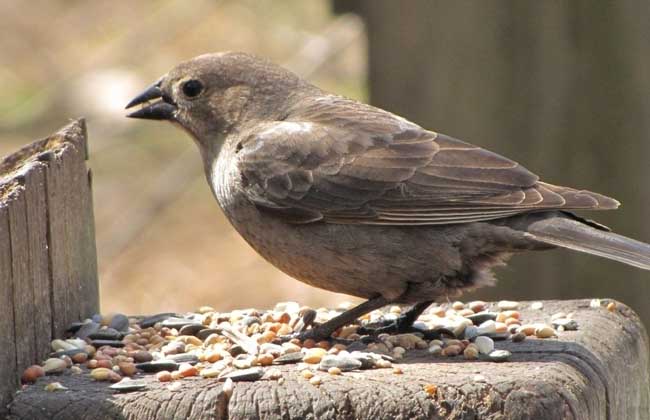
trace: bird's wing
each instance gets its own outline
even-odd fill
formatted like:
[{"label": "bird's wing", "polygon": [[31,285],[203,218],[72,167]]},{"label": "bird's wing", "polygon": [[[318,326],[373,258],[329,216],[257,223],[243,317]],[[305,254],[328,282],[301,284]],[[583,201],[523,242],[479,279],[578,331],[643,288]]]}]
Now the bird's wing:
[{"label": "bird's wing", "polygon": [[244,137],[238,148],[237,163],[243,178],[242,183],[248,196],[261,210],[275,213],[289,222],[304,223],[322,220],[331,223],[414,225],[454,224],[496,219],[524,212],[546,209],[613,209],[619,204],[614,200],[595,193],[540,183],[537,176],[515,162],[491,152],[442,134],[431,132],[392,114],[373,107],[337,97],[325,97],[300,106],[286,120],[258,125]]}]

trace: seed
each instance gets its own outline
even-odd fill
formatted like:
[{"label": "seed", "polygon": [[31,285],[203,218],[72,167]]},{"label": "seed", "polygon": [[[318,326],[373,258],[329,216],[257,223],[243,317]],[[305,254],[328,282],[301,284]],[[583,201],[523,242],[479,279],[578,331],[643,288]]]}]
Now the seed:
[{"label": "seed", "polygon": [[430,396],[432,396],[436,394],[437,390],[437,386],[434,384],[428,384],[424,386],[424,392]]},{"label": "seed", "polygon": [[465,308],[465,304],[463,302],[459,301],[455,301],[452,305],[452,309],[457,310],[457,311],[461,310]]},{"label": "seed", "polygon": [[126,376],[133,376],[137,371],[135,364],[130,362],[122,362],[118,364],[120,371]]},{"label": "seed", "polygon": [[94,380],[101,381],[109,380],[111,373],[113,373],[111,369],[99,367],[91,371],[91,376]]},{"label": "seed", "polygon": [[234,389],[234,383],[231,378],[227,378],[223,385],[222,390],[226,396],[226,397],[230,398],[232,396]]},{"label": "seed", "polygon": [[163,370],[165,371],[160,371],[156,373],[156,377],[159,382],[168,382],[172,380],[172,374],[168,371],[167,371]]},{"label": "seed", "polygon": [[375,361],[374,366],[378,368],[388,368],[392,367],[392,363],[389,361],[384,359],[380,359]]},{"label": "seed", "polygon": [[327,354],[326,350],[318,347],[314,347],[314,348],[309,349],[303,358],[303,362],[311,364],[315,364],[320,363],[321,359]]},{"label": "seed", "polygon": [[468,304],[469,309],[470,309],[476,313],[476,312],[480,312],[485,310],[487,306],[487,303],[483,301],[473,301]]},{"label": "seed", "polygon": [[555,331],[552,327],[548,326],[542,326],[544,327],[537,328],[535,331],[535,336],[539,338],[548,338],[552,337],[556,335]]},{"label": "seed", "polygon": [[503,300],[499,302],[498,303],[498,308],[503,311],[510,310],[514,310],[518,309],[519,305],[519,302],[513,301]]},{"label": "seed", "polygon": [[199,373],[196,367],[191,365],[188,363],[182,363],[179,367],[179,371],[182,377],[186,377],[195,376]]},{"label": "seed", "polygon": [[272,355],[270,354],[262,354],[256,357],[255,361],[256,363],[262,366],[268,366],[272,364],[274,359]]},{"label": "seed", "polygon": [[442,351],[442,355],[445,356],[451,357],[459,355],[462,351],[462,350],[461,346],[455,345],[445,347]]},{"label": "seed", "polygon": [[34,383],[40,377],[45,376],[45,371],[41,366],[37,365],[32,365],[25,370],[21,378],[21,383]]},{"label": "seed", "polygon": [[340,368],[336,367],[331,367],[328,369],[328,373],[331,375],[341,375],[342,372]]},{"label": "seed", "polygon": [[535,310],[539,310],[543,309],[544,306],[542,302],[533,302],[531,305],[531,309]]},{"label": "seed", "polygon": [[474,360],[478,358],[479,352],[478,348],[475,346],[468,346],[463,352],[465,359],[470,360]]}]

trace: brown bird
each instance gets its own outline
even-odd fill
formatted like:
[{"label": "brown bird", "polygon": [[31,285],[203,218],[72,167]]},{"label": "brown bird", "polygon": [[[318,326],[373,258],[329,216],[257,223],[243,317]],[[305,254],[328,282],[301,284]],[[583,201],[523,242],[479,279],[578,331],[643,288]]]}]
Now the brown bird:
[{"label": "brown bird", "polygon": [[413,304],[412,309],[380,331],[409,331],[417,317],[435,300],[494,283],[491,267],[503,264],[512,253],[563,247],[600,256],[650,270],[650,245],[609,232],[608,228],[575,215],[570,210],[606,210],[618,208],[618,201],[596,193],[548,184],[514,161],[465,142],[423,128],[392,113],[324,91],[269,61],[244,53],[229,52],[203,55],[178,65],[126,105],[145,105],[128,117],[171,121],[190,133],[200,149],[208,183],[231,224],[258,253],[288,275],[316,287],[366,298],[364,303],[319,326],[305,332],[302,337],[323,338],[362,315],[390,303]]}]

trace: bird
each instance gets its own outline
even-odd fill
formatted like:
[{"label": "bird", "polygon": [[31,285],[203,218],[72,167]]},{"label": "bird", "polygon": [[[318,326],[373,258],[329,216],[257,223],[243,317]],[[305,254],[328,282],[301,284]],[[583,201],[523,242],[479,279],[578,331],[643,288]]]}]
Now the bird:
[{"label": "bird", "polygon": [[603,257],[650,271],[650,245],[611,232],[607,227],[572,213],[577,210],[611,210],[620,206],[617,200],[594,192],[549,184],[513,160],[444,134],[428,130],[391,112],[325,91],[266,59],[242,52],[221,52],[201,55],[177,65],[127,104],[126,108],[140,107],[127,115],[131,118],[169,121],[189,134],[199,148],[208,184],[230,223],[257,253],[289,276],[315,287],[364,298],[364,302],[327,321],[301,332],[300,338],[326,339],[341,327],[354,322],[363,315],[390,304],[412,305],[397,319],[373,330],[392,333],[409,332],[419,316],[431,303],[496,283],[493,268],[505,264],[514,253],[564,248]]}]

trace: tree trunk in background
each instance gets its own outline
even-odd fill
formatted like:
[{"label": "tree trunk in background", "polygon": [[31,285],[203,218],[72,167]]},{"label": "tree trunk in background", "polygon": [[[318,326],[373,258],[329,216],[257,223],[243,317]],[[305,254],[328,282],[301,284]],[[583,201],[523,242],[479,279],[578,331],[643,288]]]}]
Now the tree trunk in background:
[{"label": "tree trunk in background", "polygon": [[[548,182],[596,191],[618,198],[623,204],[619,211],[584,213],[622,234],[650,242],[650,150],[650,2],[644,0],[608,2],[580,1],[439,1],[346,0],[334,2],[336,11],[356,11],[366,21],[369,43],[369,78],[371,103],[406,117],[423,126],[480,145],[518,161]],[[650,273],[609,261],[568,251],[553,251],[516,257],[508,269],[498,271],[500,282],[497,288],[480,290],[471,296],[489,299],[608,297],[620,299],[634,308],[650,327]]]}]

